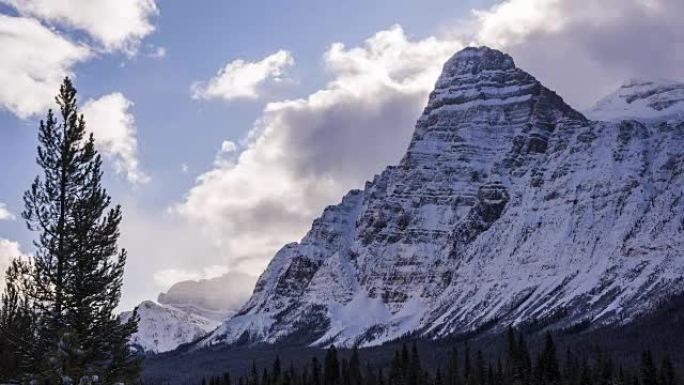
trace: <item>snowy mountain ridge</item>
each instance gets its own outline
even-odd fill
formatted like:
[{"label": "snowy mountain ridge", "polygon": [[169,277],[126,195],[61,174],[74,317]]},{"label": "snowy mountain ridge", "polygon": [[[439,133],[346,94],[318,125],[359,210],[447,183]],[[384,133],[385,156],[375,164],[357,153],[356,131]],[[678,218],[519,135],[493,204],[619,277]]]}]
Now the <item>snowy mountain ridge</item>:
[{"label": "snowy mountain ridge", "polygon": [[[157,302],[149,301],[144,301],[136,307],[139,316],[138,331],[131,337],[131,343],[144,352],[160,353],[176,349],[180,345],[192,342],[214,330],[222,321],[233,316],[249,296],[251,287],[253,287],[254,277],[238,272],[230,272],[211,279],[189,280],[178,282],[170,287],[167,291],[158,295]],[[132,312],[126,312],[121,315],[125,321],[130,317]]]},{"label": "snowy mountain ridge", "polygon": [[[600,325],[626,322],[654,307],[657,302],[684,289],[684,122],[675,115],[663,119],[619,120],[611,103],[603,102],[604,121],[591,121],[513,63],[511,56],[485,47],[467,48],[448,59],[416,128],[407,152],[398,165],[388,167],[360,190],[350,191],[338,205],[327,207],[302,240],[282,247],[259,279],[251,297],[240,311],[199,342],[198,347],[237,343],[288,342],[315,345],[376,345],[410,333],[432,339],[479,330],[499,330],[510,324],[534,324],[558,329],[581,324]],[[618,99],[630,104],[668,112],[679,103],[680,88],[637,83],[618,93]]]},{"label": "snowy mountain ridge", "polygon": [[[179,345],[192,342],[204,336],[213,330],[221,323],[217,320],[203,317],[195,313],[167,305],[161,305],[151,301],[145,301],[136,307],[137,314],[139,318],[138,331],[132,335],[130,342],[136,348],[148,353],[161,353],[176,349]],[[119,316],[122,323],[127,321],[134,312],[128,311],[123,313]]]},{"label": "snowy mountain ridge", "polygon": [[628,119],[638,120],[643,122],[676,121],[684,120],[684,83],[665,80],[631,80],[623,85],[616,91],[602,99],[586,113],[593,120],[612,121],[620,121]]}]

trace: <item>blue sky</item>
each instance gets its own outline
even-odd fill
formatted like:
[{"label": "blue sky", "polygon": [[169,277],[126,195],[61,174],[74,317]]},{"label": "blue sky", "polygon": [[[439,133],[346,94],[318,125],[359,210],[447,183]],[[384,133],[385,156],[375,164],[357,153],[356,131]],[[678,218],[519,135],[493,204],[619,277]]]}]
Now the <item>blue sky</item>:
[{"label": "blue sky", "polygon": [[[265,100],[239,100],[231,103],[192,100],[189,88],[194,81],[210,78],[226,61],[241,58],[256,60],[282,48],[290,50],[298,63],[290,74],[295,83],[277,93],[280,98],[303,96],[321,87],[327,79],[321,61],[321,55],[333,41],[356,44],[381,29],[400,23],[410,35],[425,36],[468,12],[476,4],[485,1],[464,1],[455,6],[448,1],[435,1],[418,14],[412,1],[380,1],[373,4],[363,1],[336,2],[298,1],[294,5],[276,1],[204,1],[190,6],[182,1],[159,1],[159,15],[151,18],[156,30],[143,40],[141,51],[155,47],[163,47],[167,53],[163,59],[151,58],[142,53],[130,58],[121,53],[103,54],[91,61],[73,67],[81,101],[114,91],[120,91],[135,104],[131,109],[135,118],[141,166],[152,178],[151,184],[133,189],[122,178],[109,178],[109,188],[113,195],[132,195],[147,207],[161,209],[182,196],[193,183],[193,176],[209,168],[223,140],[240,141],[249,130],[263,108]],[[13,181],[0,185],[0,202],[5,202],[14,213],[21,211],[21,195],[37,172],[33,167],[38,121],[45,114],[38,114],[27,119],[18,118],[8,111],[1,111],[0,118],[3,134],[0,149],[4,165],[2,169],[3,179]],[[21,225],[2,223],[1,234],[24,240],[30,239]],[[0,5],[0,12],[7,14],[17,14],[9,5]],[[186,176],[181,172],[181,164],[187,164],[189,172]]]},{"label": "blue sky", "polygon": [[[534,0],[408,1],[244,1],[98,0],[86,8],[80,0],[0,0],[0,31],[11,31],[0,39],[0,49],[11,54],[10,64],[0,64],[0,76],[8,91],[0,96],[0,200],[8,214],[0,222],[0,240],[5,240],[6,250],[30,253],[32,237],[19,217],[22,194],[38,171],[34,163],[38,119],[44,116],[49,101],[44,95],[64,74],[73,76],[86,112],[86,121],[106,122],[92,129],[103,137],[101,150],[109,155],[106,182],[113,199],[125,207],[121,243],[130,253],[122,307],[129,307],[160,292],[177,280],[209,278],[234,270],[257,275],[282,243],[298,240],[325,205],[337,203],[346,190],[360,186],[386,165],[398,161],[410,137],[413,125],[444,60],[467,44],[487,44],[509,51],[519,64],[581,109],[631,77],[681,78],[684,59],[683,34],[672,11],[683,7],[677,0],[627,1],[610,0],[599,6],[590,1]],[[290,63],[279,62],[253,86],[254,95],[238,97],[206,91],[221,69],[240,59],[228,72],[247,67],[245,63],[263,63],[280,50],[286,50]],[[60,58],[46,63],[25,53],[26,49]],[[24,76],[35,80],[35,93],[18,81]],[[119,126],[100,116],[110,109]],[[649,56],[634,50],[634,45],[646,47]],[[204,89],[204,96],[193,96],[196,88]],[[12,95],[25,93],[17,103]],[[72,50],[65,54],[59,43]]]}]

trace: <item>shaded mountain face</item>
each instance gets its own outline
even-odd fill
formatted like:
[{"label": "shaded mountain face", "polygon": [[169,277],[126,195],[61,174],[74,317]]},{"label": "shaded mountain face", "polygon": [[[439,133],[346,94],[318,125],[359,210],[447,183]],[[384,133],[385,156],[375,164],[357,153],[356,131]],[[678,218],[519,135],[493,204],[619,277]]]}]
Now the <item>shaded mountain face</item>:
[{"label": "shaded mountain face", "polygon": [[487,329],[497,331],[508,325],[532,323],[556,328],[627,322],[684,287],[684,123],[677,121],[646,123],[631,120],[614,123],[590,121],[516,65],[509,55],[483,47],[463,49],[447,62],[417,126],[406,154],[397,166],[390,166],[359,190],[350,191],[339,205],[327,207],[301,242],[286,245],[277,253],[257,283],[253,295],[238,313],[201,341],[198,347],[229,343],[286,342],[315,345],[375,345],[407,334],[435,338]]}]

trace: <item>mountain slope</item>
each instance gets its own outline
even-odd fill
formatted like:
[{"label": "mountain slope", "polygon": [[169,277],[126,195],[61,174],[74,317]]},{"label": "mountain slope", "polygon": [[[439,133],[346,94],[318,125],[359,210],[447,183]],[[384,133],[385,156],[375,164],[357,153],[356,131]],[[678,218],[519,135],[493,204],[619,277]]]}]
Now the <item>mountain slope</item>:
[{"label": "mountain slope", "polygon": [[[139,320],[137,332],[133,334],[130,341],[133,346],[145,352],[160,353],[172,350],[183,344],[192,342],[204,336],[218,326],[220,321],[210,319],[169,306],[160,305],[151,301],[145,301],[136,307]],[[133,312],[123,312],[120,316],[121,322],[126,322]]]},{"label": "mountain slope", "polygon": [[[249,297],[249,289],[253,287],[254,277],[238,272],[230,272],[214,278],[208,279],[181,281],[171,286],[167,292],[158,294],[158,303],[151,301],[144,301],[136,307],[139,317],[138,332],[132,336],[131,342],[144,352],[161,353],[176,349],[179,345],[189,343],[206,335],[214,329],[224,320],[232,316]],[[131,316],[132,312],[125,312],[120,315],[125,321]]]},{"label": "mountain slope", "polygon": [[606,121],[621,121],[627,119],[634,119],[644,122],[661,122],[670,120],[677,121],[684,120],[684,83],[664,80],[632,80],[622,86],[616,91],[600,100],[600,101],[586,113],[591,119]]},{"label": "mountain slope", "polygon": [[463,49],[446,63],[403,159],[368,182],[363,190],[350,191],[339,205],[328,207],[301,242],[286,245],[275,256],[258,281],[252,296],[239,312],[200,342],[199,347],[226,343],[291,342],[310,344],[374,345],[411,333],[427,337],[441,337],[486,328],[500,329],[509,324],[533,323],[565,327],[580,323],[600,324],[626,322],[684,287],[684,211],[682,206],[684,163],[684,123],[672,121],[646,124],[635,121],[591,122],[517,66],[508,55],[485,47]]}]

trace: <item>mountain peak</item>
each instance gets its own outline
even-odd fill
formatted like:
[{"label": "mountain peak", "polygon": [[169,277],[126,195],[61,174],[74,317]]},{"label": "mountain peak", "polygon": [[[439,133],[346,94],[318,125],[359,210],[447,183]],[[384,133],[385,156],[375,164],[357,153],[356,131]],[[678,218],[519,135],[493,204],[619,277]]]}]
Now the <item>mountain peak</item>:
[{"label": "mountain peak", "polygon": [[286,245],[276,254],[258,281],[252,296],[239,312],[198,343],[198,347],[244,342],[358,346],[379,344],[409,335],[440,338],[486,329],[500,330],[507,325],[547,325],[559,328],[624,322],[647,310],[665,296],[683,290],[684,261],[680,252],[684,239],[680,228],[684,218],[680,198],[684,181],[682,148],[684,140],[678,132],[630,122],[619,124],[590,122],[528,73],[516,67],[509,55],[486,47],[467,47],[448,60],[419,121],[406,154],[398,166],[389,166],[361,190],[349,192],[339,205],[328,207],[301,242]]},{"label": "mountain peak", "polygon": [[484,71],[501,70],[507,70],[514,69],[515,65],[513,59],[508,55],[502,52],[485,46],[479,47],[467,47],[456,53],[445,63],[443,72],[451,76],[460,75],[474,75]]}]

